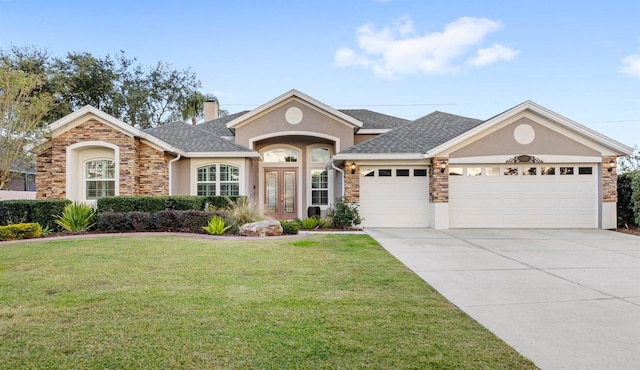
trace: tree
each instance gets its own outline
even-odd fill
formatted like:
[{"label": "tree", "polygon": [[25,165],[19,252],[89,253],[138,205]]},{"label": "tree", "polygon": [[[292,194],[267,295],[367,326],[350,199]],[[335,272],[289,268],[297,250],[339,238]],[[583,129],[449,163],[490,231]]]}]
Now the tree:
[{"label": "tree", "polygon": [[169,63],[159,62],[152,67],[146,67],[138,63],[136,59],[127,57],[123,51],[113,56],[97,57],[88,52],[68,53],[64,58],[51,58],[46,50],[12,47],[9,51],[0,50],[0,60],[15,69],[30,73],[36,73],[44,77],[44,82],[39,88],[53,96],[56,103],[54,108],[47,117],[47,122],[52,122],[88,104],[104,111],[127,123],[139,128],[147,128],[169,122],[176,114],[180,114],[186,102],[200,87],[200,82],[190,69],[182,70],[174,69]]},{"label": "tree", "polygon": [[53,105],[53,100],[50,94],[40,91],[44,82],[42,75],[30,74],[11,68],[0,61],[0,149],[2,153],[0,157],[0,189],[15,175],[11,171],[11,164],[30,161],[31,155],[23,149],[29,144],[33,145],[43,135],[42,121]]},{"label": "tree", "polygon": [[620,157],[618,160],[618,167],[621,173],[625,173],[632,172],[640,170],[640,148],[636,145],[633,150],[632,154],[628,156]]},{"label": "tree", "polygon": [[[182,120],[186,122],[190,121],[192,125],[194,125],[204,118],[204,103],[208,101],[218,100],[214,94],[203,94],[195,90],[183,103],[182,107],[178,115],[174,115],[173,120]],[[225,110],[219,109],[219,117],[225,116],[229,113]]]}]

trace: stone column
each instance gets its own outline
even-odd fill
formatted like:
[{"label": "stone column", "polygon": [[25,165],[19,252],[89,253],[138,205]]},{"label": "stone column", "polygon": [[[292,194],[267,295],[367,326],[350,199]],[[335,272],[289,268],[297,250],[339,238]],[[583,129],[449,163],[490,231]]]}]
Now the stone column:
[{"label": "stone column", "polygon": [[360,172],[359,165],[356,164],[354,174],[351,173],[351,162],[345,162],[345,169],[344,167],[345,174],[344,178],[345,184],[345,197],[346,201],[351,202],[355,202],[359,203],[360,181]]},{"label": "stone column", "polygon": [[[448,177],[449,173],[449,167],[448,158],[444,158],[432,158],[429,176],[429,199],[430,203],[448,203],[449,195]],[[444,172],[441,172],[441,165],[444,160],[445,166],[446,166]]]}]

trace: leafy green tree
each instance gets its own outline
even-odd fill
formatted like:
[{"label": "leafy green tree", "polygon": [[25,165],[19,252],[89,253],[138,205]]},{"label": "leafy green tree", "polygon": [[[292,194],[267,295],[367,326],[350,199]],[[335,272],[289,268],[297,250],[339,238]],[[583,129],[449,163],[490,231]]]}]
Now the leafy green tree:
[{"label": "leafy green tree", "polygon": [[640,148],[636,145],[633,150],[632,154],[628,156],[623,156],[618,159],[618,167],[620,172],[623,173],[638,171],[640,170]]},{"label": "leafy green tree", "polygon": [[138,128],[147,128],[169,122],[174,115],[180,114],[187,102],[200,86],[200,82],[190,69],[182,70],[175,69],[169,63],[159,62],[151,67],[146,67],[138,63],[136,59],[127,57],[124,52],[111,56],[97,57],[87,52],[72,52],[61,58],[51,58],[49,52],[31,47],[24,48],[12,47],[9,51],[0,50],[0,60],[15,69],[44,76],[43,84],[39,88],[53,96],[56,102],[55,107],[47,118],[47,122],[52,122],[88,104],[104,111]]},{"label": "leafy green tree", "polygon": [[53,99],[49,93],[41,91],[44,79],[40,76],[13,69],[0,60],[0,189],[16,174],[11,172],[11,165],[17,163],[28,163],[32,156],[24,148],[35,143],[43,134],[42,121],[53,105]]}]

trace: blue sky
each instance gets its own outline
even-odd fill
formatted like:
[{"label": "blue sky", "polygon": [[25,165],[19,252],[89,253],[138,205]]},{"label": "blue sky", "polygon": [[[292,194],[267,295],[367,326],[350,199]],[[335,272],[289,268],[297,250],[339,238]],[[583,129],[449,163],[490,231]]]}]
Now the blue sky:
[{"label": "blue sky", "polygon": [[162,59],[180,69],[191,67],[202,81],[204,92],[217,94],[224,108],[232,112],[254,108],[293,88],[337,108],[365,108],[413,120],[435,110],[483,119],[489,118],[526,100],[533,101],[630,146],[640,143],[640,2],[631,0],[593,1],[562,0],[526,2],[433,0],[271,1],[72,1],[0,0],[0,48],[31,45],[49,49],[53,55],[62,56],[69,51],[87,51],[99,56],[123,51],[148,66]]}]

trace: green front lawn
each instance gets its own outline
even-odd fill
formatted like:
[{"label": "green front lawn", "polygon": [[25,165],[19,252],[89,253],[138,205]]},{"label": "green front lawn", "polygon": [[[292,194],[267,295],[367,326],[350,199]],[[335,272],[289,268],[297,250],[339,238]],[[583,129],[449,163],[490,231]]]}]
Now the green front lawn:
[{"label": "green front lawn", "polygon": [[254,368],[273,369],[296,368],[535,368],[533,364],[453,306],[366,235],[315,235],[310,237],[268,240],[213,240],[173,236],[114,236],[109,238],[62,240],[0,245],[0,368],[170,368],[191,369],[214,368]]}]

